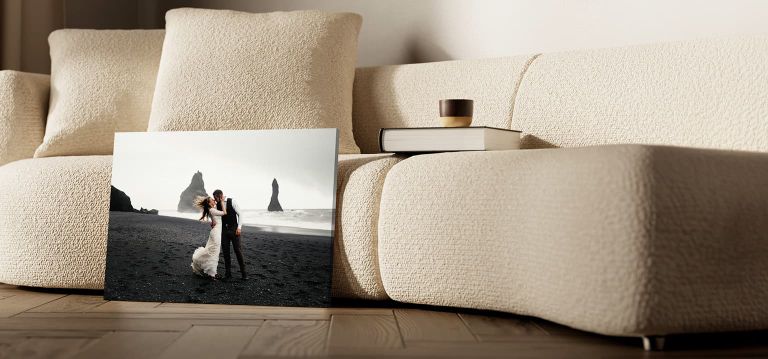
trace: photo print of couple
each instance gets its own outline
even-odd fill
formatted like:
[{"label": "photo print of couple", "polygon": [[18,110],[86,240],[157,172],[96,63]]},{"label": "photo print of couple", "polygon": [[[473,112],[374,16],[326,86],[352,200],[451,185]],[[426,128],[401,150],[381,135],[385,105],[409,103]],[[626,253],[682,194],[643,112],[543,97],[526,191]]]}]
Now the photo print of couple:
[{"label": "photo print of couple", "polygon": [[110,206],[104,299],[113,300],[321,307],[330,306],[337,157],[337,129],[298,129],[249,131],[118,133],[115,138]]}]

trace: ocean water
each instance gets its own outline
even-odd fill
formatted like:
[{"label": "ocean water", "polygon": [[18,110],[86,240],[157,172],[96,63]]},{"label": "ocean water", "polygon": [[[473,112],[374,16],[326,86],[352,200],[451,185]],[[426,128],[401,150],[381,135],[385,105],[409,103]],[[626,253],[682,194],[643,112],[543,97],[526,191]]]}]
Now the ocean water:
[{"label": "ocean water", "polygon": [[[270,212],[265,209],[260,209],[256,210],[242,210],[240,217],[243,225],[250,226],[265,226],[290,227],[329,231],[332,229],[333,215],[333,210],[329,209],[287,209],[282,212]],[[174,210],[160,210],[159,215],[181,218],[193,219],[198,220],[202,214],[198,212],[192,213],[179,212]]]}]

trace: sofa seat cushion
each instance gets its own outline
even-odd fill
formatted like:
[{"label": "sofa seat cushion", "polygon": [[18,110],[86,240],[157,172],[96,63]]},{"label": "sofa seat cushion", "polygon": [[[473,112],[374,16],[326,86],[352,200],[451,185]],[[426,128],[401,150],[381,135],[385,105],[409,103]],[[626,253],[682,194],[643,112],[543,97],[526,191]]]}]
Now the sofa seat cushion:
[{"label": "sofa seat cushion", "polygon": [[768,328],[768,185],[768,154],[636,145],[618,145],[584,148],[438,154],[415,156],[396,164],[388,173],[382,194],[378,238],[379,262],[383,286],[391,299],[412,303],[476,308],[536,316],[584,330],[611,335],[628,335],[761,329]]},{"label": "sofa seat cushion", "polygon": [[0,167],[0,222],[0,282],[11,284],[37,287],[101,289],[103,285],[109,205],[109,195],[112,156],[88,156],[84,157],[57,157],[22,160]]},{"label": "sofa seat cushion", "polygon": [[388,298],[381,282],[378,265],[378,251],[377,232],[381,194],[387,172],[403,158],[384,153],[376,155],[340,155],[338,164],[337,187],[337,217],[334,250],[333,296],[339,297],[382,300]]},{"label": "sofa seat cushion", "polygon": [[[23,160],[0,167],[0,232],[0,282],[35,287],[103,289],[104,279],[112,156],[82,156],[78,157],[57,157]],[[339,155],[337,213],[334,273],[334,295],[344,297],[378,299],[386,298],[378,272],[376,249],[376,233],[380,193],[386,172],[401,159],[388,155]]]}]

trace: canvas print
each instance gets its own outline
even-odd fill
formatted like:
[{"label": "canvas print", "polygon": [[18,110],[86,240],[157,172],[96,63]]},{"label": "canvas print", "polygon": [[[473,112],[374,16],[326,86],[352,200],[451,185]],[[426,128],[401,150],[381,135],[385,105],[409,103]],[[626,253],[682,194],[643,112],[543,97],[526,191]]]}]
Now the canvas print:
[{"label": "canvas print", "polygon": [[115,138],[109,220],[105,289],[105,298],[111,300],[298,306],[326,306],[330,305],[337,156],[337,129],[332,129],[196,132],[118,133]]}]

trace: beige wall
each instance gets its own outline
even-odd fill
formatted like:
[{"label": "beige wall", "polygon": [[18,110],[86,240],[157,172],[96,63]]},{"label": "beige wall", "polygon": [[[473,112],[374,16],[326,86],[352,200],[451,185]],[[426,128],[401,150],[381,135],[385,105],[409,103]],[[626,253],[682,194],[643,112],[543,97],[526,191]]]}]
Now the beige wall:
[{"label": "beige wall", "polygon": [[50,59],[47,38],[51,31],[61,28],[91,28],[96,29],[119,28],[144,28],[162,25],[161,17],[157,14],[158,0],[127,0],[115,1],[93,0],[0,0],[0,10],[2,10],[2,43],[1,50],[2,69],[11,69],[31,72],[50,73]]},{"label": "beige wall", "polygon": [[49,72],[50,64],[48,53],[47,37],[50,32],[64,26],[63,1],[59,0],[2,0],[2,68],[44,73]]},{"label": "beige wall", "polygon": [[169,8],[183,6],[236,9],[255,12],[317,8],[338,11],[352,11],[362,14],[364,19],[359,48],[361,65],[372,65],[505,56],[509,55],[668,41],[744,33],[768,32],[768,1],[762,0],[174,0],[160,2],[159,13]]},{"label": "beige wall", "polygon": [[347,0],[46,0],[1,0],[3,5],[2,67],[37,72],[49,72],[47,36],[51,30],[62,27],[101,28],[142,28],[163,27],[165,10],[185,6],[212,8],[224,8],[256,12],[315,8],[334,11],[350,11],[360,13],[364,18],[359,47],[359,64],[363,66],[503,56],[584,48],[605,47],[746,33],[768,32],[768,1],[761,0]]}]

